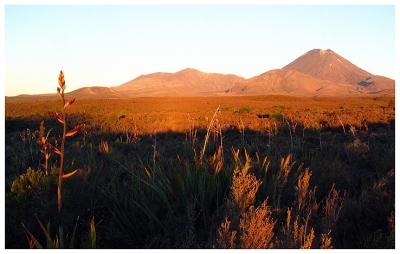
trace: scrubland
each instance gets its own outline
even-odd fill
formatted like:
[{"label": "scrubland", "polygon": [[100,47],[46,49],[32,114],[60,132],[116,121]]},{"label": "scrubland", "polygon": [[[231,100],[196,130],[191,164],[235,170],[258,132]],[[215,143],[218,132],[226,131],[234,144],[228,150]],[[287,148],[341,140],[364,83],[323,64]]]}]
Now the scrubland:
[{"label": "scrubland", "polygon": [[71,127],[81,124],[85,126],[75,135],[65,138],[65,174],[77,171],[62,183],[62,212],[57,211],[58,187],[60,157],[50,149],[43,152],[43,146],[37,143],[44,138],[55,147],[60,147],[62,138],[62,126],[48,112],[61,112],[62,105],[59,100],[33,102],[6,99],[5,112],[6,248],[46,247],[99,248],[394,248],[394,235],[395,113],[393,97],[303,98],[283,96],[145,98],[98,100],[78,100],[67,110],[66,123]]}]

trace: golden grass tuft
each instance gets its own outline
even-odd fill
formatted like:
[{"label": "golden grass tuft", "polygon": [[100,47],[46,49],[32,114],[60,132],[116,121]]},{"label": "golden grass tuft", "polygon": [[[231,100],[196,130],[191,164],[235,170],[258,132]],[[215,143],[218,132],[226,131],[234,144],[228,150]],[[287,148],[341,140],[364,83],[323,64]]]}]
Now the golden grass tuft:
[{"label": "golden grass tuft", "polygon": [[320,248],[323,249],[331,249],[333,248],[332,243],[332,239],[330,235],[330,232],[326,233],[328,234],[322,234],[321,237],[321,243]]},{"label": "golden grass tuft", "polygon": [[231,221],[229,221],[226,217],[225,220],[220,226],[218,230],[217,245],[219,248],[228,249],[232,249],[236,247],[237,230],[232,230],[231,225]]},{"label": "golden grass tuft", "polygon": [[303,173],[302,172],[298,178],[297,183],[295,187],[296,193],[297,191],[297,207],[298,211],[300,211],[304,208],[306,199],[307,197],[308,189],[310,184],[310,180],[312,175],[312,172],[307,168]]},{"label": "golden grass tuft", "polygon": [[267,201],[264,201],[261,205],[256,208],[252,205],[247,212],[243,213],[239,223],[240,231],[240,243],[239,247],[248,249],[249,248],[262,249],[269,248],[273,248],[274,229],[276,222],[272,217],[272,213],[270,208],[267,204]]},{"label": "golden grass tuft", "polygon": [[325,202],[323,208],[323,215],[324,213],[323,223],[326,231],[331,230],[333,230],[338,220],[339,216],[340,213],[343,208],[344,204],[344,198],[340,196],[340,192],[336,190],[335,185],[333,184],[326,198],[325,197]]},{"label": "golden grass tuft", "polygon": [[251,166],[251,162],[247,160],[245,165],[241,169],[237,167],[235,168],[234,173],[231,191],[232,199],[234,203],[241,211],[245,211],[252,204],[253,204],[256,197],[256,194],[261,184],[261,182],[253,174],[249,174],[248,171]]},{"label": "golden grass tuft", "polygon": [[101,141],[98,148],[100,153],[107,154],[111,152],[111,148],[108,143],[107,141]]}]

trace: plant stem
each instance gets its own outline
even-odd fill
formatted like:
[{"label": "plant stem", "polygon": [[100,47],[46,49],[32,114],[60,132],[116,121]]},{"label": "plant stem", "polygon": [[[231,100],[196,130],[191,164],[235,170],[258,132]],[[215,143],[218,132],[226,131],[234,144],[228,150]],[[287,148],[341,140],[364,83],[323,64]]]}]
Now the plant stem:
[{"label": "plant stem", "polygon": [[58,212],[61,213],[62,203],[62,178],[63,174],[64,156],[64,148],[66,132],[67,127],[66,124],[66,116],[64,107],[65,103],[64,93],[62,93],[63,109],[63,134],[61,142],[61,146],[60,153],[61,151],[60,158],[59,174],[58,181]]},{"label": "plant stem", "polygon": [[208,127],[204,143],[200,158],[200,160],[202,160],[205,152],[208,141],[211,128],[213,126],[214,120],[219,110],[220,106],[221,105],[219,105],[214,114],[212,118]]}]

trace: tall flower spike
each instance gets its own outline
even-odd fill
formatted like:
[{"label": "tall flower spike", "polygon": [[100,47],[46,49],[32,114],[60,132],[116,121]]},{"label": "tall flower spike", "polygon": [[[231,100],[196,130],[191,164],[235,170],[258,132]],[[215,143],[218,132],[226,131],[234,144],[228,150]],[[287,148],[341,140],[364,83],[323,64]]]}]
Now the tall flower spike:
[{"label": "tall flower spike", "polygon": [[63,91],[65,88],[65,83],[63,71],[61,70],[60,72],[58,81],[59,85]]}]

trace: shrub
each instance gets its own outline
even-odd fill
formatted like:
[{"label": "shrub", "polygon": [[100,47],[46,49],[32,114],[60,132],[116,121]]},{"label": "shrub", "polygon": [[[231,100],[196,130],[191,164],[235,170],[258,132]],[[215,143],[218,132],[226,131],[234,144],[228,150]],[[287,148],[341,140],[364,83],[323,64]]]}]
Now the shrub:
[{"label": "shrub", "polygon": [[17,199],[24,200],[32,197],[33,196],[39,196],[42,194],[47,192],[49,187],[49,178],[40,170],[35,170],[29,167],[25,173],[20,175],[18,179],[14,180],[11,187],[11,193],[14,194]]},{"label": "shrub", "polygon": [[236,113],[241,113],[239,114],[247,113],[251,113],[252,111],[252,109],[250,107],[246,106],[247,107],[242,107],[235,111],[233,112]]},{"label": "shrub", "polygon": [[264,248],[273,248],[272,242],[274,235],[274,228],[277,220],[272,219],[272,213],[270,207],[267,206],[267,202],[265,200],[261,205],[256,208],[252,205],[247,212],[243,213],[239,223],[240,231],[240,248],[255,248],[259,249]]},{"label": "shrub", "polygon": [[276,113],[271,113],[270,116],[270,118],[278,120],[283,120],[283,114],[279,112],[274,112]]}]

